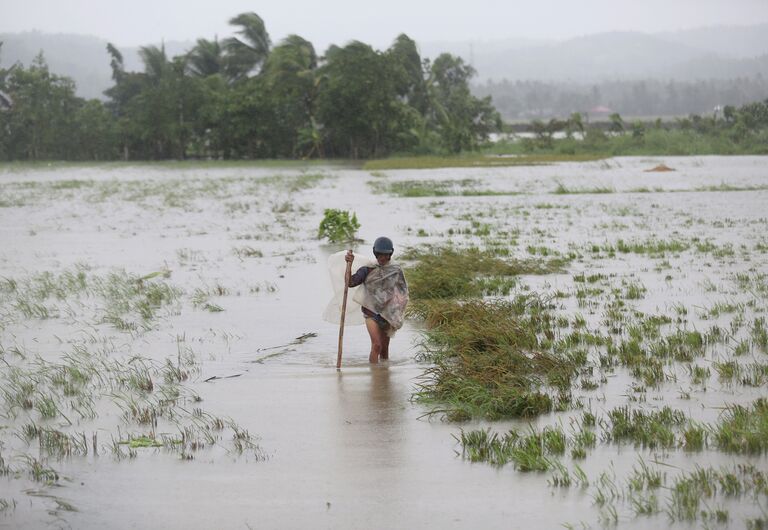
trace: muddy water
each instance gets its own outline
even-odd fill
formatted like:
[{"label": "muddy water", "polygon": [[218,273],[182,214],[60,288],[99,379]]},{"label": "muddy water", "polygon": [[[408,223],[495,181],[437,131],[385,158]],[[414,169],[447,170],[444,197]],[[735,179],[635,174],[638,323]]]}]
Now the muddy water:
[{"label": "muddy water", "polygon": [[[390,171],[378,176],[345,168],[293,168],[125,166],[12,170],[0,173],[1,199],[16,198],[20,205],[0,208],[0,276],[19,277],[41,271],[61,271],[83,262],[99,273],[119,268],[138,274],[169,268],[172,282],[186,291],[179,308],[163,315],[152,330],[132,337],[83,317],[10,322],[2,331],[2,346],[21,344],[44,359],[57,360],[70,344],[86,336],[106,338],[154,360],[174,357],[180,336],[200,363],[200,373],[185,385],[199,395],[206,413],[231,418],[258,438],[267,460],[232,453],[227,440],[196,452],[189,461],[166,449],[138,449],[135,459],[116,460],[105,449],[101,455],[49,460],[61,476],[60,486],[44,487],[25,478],[0,478],[0,499],[15,499],[17,508],[0,513],[0,526],[95,528],[306,528],[553,528],[565,523],[598,525],[591,490],[548,488],[547,476],[465,462],[456,453],[459,428],[526,426],[525,422],[451,424],[424,416],[428,409],[410,400],[424,366],[416,362],[418,328],[411,322],[393,339],[391,361],[370,367],[367,362],[369,342],[363,327],[347,328],[343,371],[335,372],[337,329],[319,318],[331,296],[324,260],[338,248],[313,239],[324,207],[353,209],[361,221],[362,253],[377,235],[390,234],[399,248],[444,240],[449,229],[465,226],[462,214],[518,234],[511,243],[514,255],[525,255],[527,245],[544,245],[563,252],[578,245],[636,238],[710,237],[716,242],[753,247],[765,238],[766,191],[630,193],[640,187],[688,190],[725,183],[733,187],[768,186],[768,164],[760,157],[625,158],[602,162],[529,168],[457,169],[426,171]],[[531,288],[542,291],[573,290],[573,274],[596,272],[641,280],[649,292],[636,306],[647,312],[669,312],[676,303],[698,308],[738,295],[729,292],[733,271],[766,270],[766,254],[754,253],[747,259],[720,260],[684,254],[659,273],[650,258],[632,255],[601,260],[575,259],[566,274],[523,279]],[[692,400],[681,396],[681,385],[671,382],[646,397],[651,408],[667,403],[704,422],[716,419],[724,403],[749,403],[766,389],[719,384],[714,376],[706,391],[694,391]],[[696,464],[750,461],[766,467],[766,458],[739,459],[711,451],[694,455],[664,454],[599,444],[582,466],[592,478],[610,466],[620,477],[642,457],[689,469]],[[370,193],[367,180],[431,180],[476,178],[483,189],[526,193],[512,196],[400,198]],[[217,196],[198,191],[189,198],[168,198],[168,190],[136,200],[127,192],[96,195],[100,185],[127,182],[217,181],[231,179],[230,193]],[[596,412],[638,400],[628,389],[631,379],[619,370],[596,391],[580,395]],[[307,172],[326,176],[310,188],[295,191],[275,185],[251,189],[251,181],[282,174],[289,181]],[[222,286],[225,294],[211,298],[225,311],[210,314],[188,301],[195,289]],[[8,433],[20,425],[11,419],[1,433],[5,456],[39,452]],[[601,195],[554,195],[558,182],[573,188],[610,187],[620,193]],[[78,430],[114,433],[120,418],[100,417],[93,425],[78,425]],[[622,513],[621,527],[655,528],[661,519],[636,519]],[[50,190],[45,184],[73,179],[91,182],[82,188]],[[602,317],[564,299],[562,311],[581,312],[595,324]],[[542,416],[535,424],[568,423],[568,414]],[[679,170],[672,175],[642,171],[663,162]],[[259,250],[262,257],[244,258],[232,250],[248,246]],[[61,510],[48,494],[67,501],[76,511]],[[713,294],[700,286],[707,279],[723,287]],[[26,191],[21,182],[39,183],[39,190]],[[298,344],[293,339],[307,333],[318,334]]]}]

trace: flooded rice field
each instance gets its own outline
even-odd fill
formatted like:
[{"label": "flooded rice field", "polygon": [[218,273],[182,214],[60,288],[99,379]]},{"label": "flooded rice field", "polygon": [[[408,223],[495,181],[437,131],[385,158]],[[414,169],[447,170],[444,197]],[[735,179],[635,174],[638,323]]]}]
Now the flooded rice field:
[{"label": "flooded rice field", "polygon": [[[547,166],[366,172],[345,166],[211,164],[0,166],[0,528],[53,528],[546,528],[767,527],[768,523],[768,323],[768,163],[761,157],[618,158]],[[344,247],[317,240],[318,225],[327,207],[355,211],[361,225],[356,252],[367,253],[377,235],[394,239],[395,256],[439,248],[489,253],[501,259],[554,265],[549,270],[509,277],[484,289],[485,300],[536,295],[553,315],[552,347],[575,359],[566,387],[546,389],[546,411],[517,415],[451,409],[435,399],[425,322],[415,314],[392,341],[390,361],[368,365],[369,340],[363,326],[346,328],[343,370],[335,371],[338,328],[321,318],[332,293],[326,261]],[[675,171],[647,172],[662,163]]]}]

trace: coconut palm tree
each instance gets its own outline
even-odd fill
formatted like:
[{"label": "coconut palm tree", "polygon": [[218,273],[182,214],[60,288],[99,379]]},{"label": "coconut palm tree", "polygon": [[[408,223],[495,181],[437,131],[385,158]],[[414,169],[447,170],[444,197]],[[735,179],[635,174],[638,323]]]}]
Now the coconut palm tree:
[{"label": "coconut palm tree", "polygon": [[263,21],[256,13],[250,12],[238,15],[230,20],[230,24],[241,28],[237,33],[240,37],[233,37],[226,40],[224,44],[227,52],[227,61],[226,68],[228,76],[234,80],[242,79],[255,70],[261,67],[268,56],[271,42]]},{"label": "coconut palm tree", "polygon": [[572,137],[574,129],[578,131],[583,138],[584,131],[584,124],[582,114],[579,112],[573,112],[570,116],[567,121],[567,133],[569,138]]},{"label": "coconut palm tree", "polygon": [[270,53],[261,73],[265,82],[264,86],[271,95],[273,104],[280,109],[281,123],[291,132],[288,136],[292,138],[292,156],[300,155],[304,158],[322,153],[322,137],[320,129],[314,117],[316,100],[322,78],[318,71],[318,58],[312,43],[297,35],[290,35],[278,44]]},{"label": "coconut palm tree", "polygon": [[164,44],[159,47],[153,45],[140,47],[139,52],[140,57],[144,65],[146,77],[153,83],[158,84],[167,71],[169,62],[166,54]]},{"label": "coconut palm tree", "polygon": [[197,40],[195,47],[190,50],[188,54],[189,66],[190,71],[195,75],[201,77],[207,77],[218,74],[223,73],[225,66],[225,50],[216,37],[213,41],[201,38]]},{"label": "coconut palm tree", "polygon": [[618,134],[623,134],[625,130],[624,122],[622,118],[619,113],[614,113],[609,116],[610,124],[608,129],[612,132]]},{"label": "coconut palm tree", "polygon": [[123,57],[119,50],[111,43],[107,43],[107,51],[111,58],[110,63],[112,71],[112,79],[118,83],[122,77],[124,73],[124,62]]}]

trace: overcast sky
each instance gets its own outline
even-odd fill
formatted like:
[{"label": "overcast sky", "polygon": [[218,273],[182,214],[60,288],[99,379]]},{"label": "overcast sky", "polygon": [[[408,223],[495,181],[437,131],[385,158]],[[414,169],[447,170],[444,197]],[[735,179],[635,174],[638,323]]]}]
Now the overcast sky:
[{"label": "overcast sky", "polygon": [[472,40],[477,41],[524,37],[539,39],[564,38],[606,31],[636,30],[650,32],[718,25],[744,25],[768,22],[768,0],[475,0],[469,1],[439,0],[267,0],[262,2],[237,0],[0,0],[0,32],[16,32],[37,29],[45,32],[89,34],[107,39],[120,46],[143,45],[173,40],[190,41],[200,38],[227,37],[232,31],[226,20],[239,13],[253,10],[262,17],[274,43],[294,32],[313,42],[320,53],[331,43],[341,44],[354,38],[384,49],[402,31],[420,42]]}]

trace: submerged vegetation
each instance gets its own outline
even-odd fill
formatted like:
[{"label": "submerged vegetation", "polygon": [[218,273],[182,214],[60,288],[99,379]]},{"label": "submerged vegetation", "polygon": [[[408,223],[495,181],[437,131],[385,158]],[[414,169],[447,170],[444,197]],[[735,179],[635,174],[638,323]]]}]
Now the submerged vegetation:
[{"label": "submerged vegetation", "polygon": [[484,294],[508,294],[520,274],[542,274],[559,270],[564,262],[554,259],[542,263],[537,260],[502,259],[489,252],[473,248],[463,249],[440,247],[432,249],[407,253],[404,257],[415,262],[407,271],[413,304],[412,313],[423,319],[427,327],[423,344],[424,356],[432,365],[423,376],[417,396],[423,401],[443,404],[450,419],[459,419],[477,416],[493,419],[510,416],[532,416],[552,409],[557,400],[540,390],[543,385],[560,392],[565,400],[579,361],[562,355],[552,348],[556,324],[546,301],[530,296],[521,296],[512,301],[485,301],[477,299]]},{"label": "submerged vegetation", "polygon": [[[615,475],[604,471],[595,479],[590,479],[578,463],[572,462],[572,471],[563,461],[570,446],[572,461],[584,459],[587,450],[594,450],[598,436],[592,413],[584,413],[580,422],[576,422],[570,435],[559,426],[536,429],[530,425],[527,432],[514,429],[502,435],[486,430],[462,431],[457,440],[460,444],[462,457],[473,462],[485,462],[497,466],[512,464],[520,472],[551,472],[550,486],[562,488],[574,485],[584,488],[591,488],[594,501],[601,511],[601,519],[607,514],[609,520],[618,516],[617,505],[623,505],[635,517],[652,515],[664,512],[673,521],[715,520],[719,523],[727,523],[732,517],[728,508],[739,507],[738,502],[745,496],[754,500],[758,507],[768,498],[768,476],[753,464],[739,464],[730,468],[696,467],[691,471],[682,471],[669,479],[671,471],[663,470],[662,463],[655,460],[652,467],[641,458],[623,485],[616,482]],[[608,417],[597,421],[603,431],[600,437],[604,443],[633,440],[636,445],[652,448],[664,447],[670,449],[675,447],[701,451],[704,445],[691,442],[713,433],[719,449],[728,451],[734,437],[740,441],[739,434],[719,435],[734,417],[723,420],[716,425],[693,425],[686,421],[683,413],[666,407],[656,411],[631,411],[623,407],[608,412]],[[756,401],[752,412],[740,407],[740,414],[749,414],[752,422],[765,422],[759,409],[765,407],[764,399]],[[746,519],[759,526],[765,520],[758,509],[756,518]],[[713,507],[712,501],[720,498],[720,503]],[[743,507],[738,516],[744,517]]]},{"label": "submerged vegetation", "polygon": [[420,301],[455,298],[470,298],[488,294],[508,294],[516,282],[516,277],[523,274],[546,274],[560,271],[566,262],[560,258],[553,258],[546,260],[527,258],[522,259],[498,257],[493,250],[482,250],[476,247],[460,248],[449,246],[443,246],[426,249],[415,249],[405,253],[403,258],[414,263],[408,270],[409,290],[418,307]]},{"label": "submerged vegetation", "polygon": [[100,302],[93,320],[93,324],[108,323],[120,330],[129,331],[148,330],[156,318],[158,311],[176,302],[181,294],[180,290],[164,280],[170,276],[170,271],[160,271],[142,276],[137,276],[121,271],[111,272],[104,277],[92,274],[86,265],[78,265],[72,270],[68,270],[56,275],[50,272],[43,272],[23,279],[5,278],[0,279],[0,292],[3,296],[0,306],[0,328],[14,321],[34,318],[38,319],[59,318],[63,313],[73,311],[66,301],[71,298],[96,298]]},{"label": "submerged vegetation", "polygon": [[[761,211],[693,213],[676,209],[668,192],[724,193],[737,190],[764,193],[766,184],[754,180],[746,184],[696,184],[687,189],[659,187],[623,190],[589,180],[554,179],[509,198],[470,200],[469,195],[502,195],[487,191],[492,178],[403,180],[374,172],[371,187],[402,201],[419,197],[435,197],[434,201],[411,201],[435,218],[420,237],[433,237],[405,254],[414,317],[420,320],[419,360],[426,362],[413,395],[442,420],[473,423],[456,435],[457,453],[465,459],[545,475],[550,488],[577,488],[591,495],[600,526],[614,526],[635,517],[665,516],[673,523],[763,528],[768,491],[760,464],[766,453],[766,403],[760,392],[768,380],[765,277],[762,233],[766,223]],[[632,448],[641,460],[627,475],[622,456],[595,472],[595,455],[628,455],[623,447]],[[486,422],[502,420],[515,425],[509,431],[489,429]],[[434,236],[450,237],[450,245],[433,246]],[[533,204],[529,196],[545,193],[552,198]],[[718,454],[734,455],[717,468]],[[596,233],[585,238],[582,230]],[[647,198],[628,195],[643,192]]]},{"label": "submerged vegetation", "polygon": [[[134,179],[39,181],[14,181],[3,185],[0,197],[0,207],[19,207],[50,201],[75,199],[90,204],[98,204],[116,200],[150,209],[175,209],[191,212],[199,211],[201,201],[217,200],[217,207],[233,215],[248,213],[249,209],[259,205],[266,189],[286,196],[312,188],[329,176],[323,173],[302,172],[295,175],[250,176],[246,177],[225,177],[217,179],[176,177],[159,179]],[[275,214],[291,212],[281,210],[285,203],[273,209]]]},{"label": "submerged vegetation", "polygon": [[531,417],[564,405],[569,399],[570,384],[585,358],[566,354],[551,346],[554,333],[555,322],[545,303],[535,298],[519,298],[514,301],[434,301],[424,305],[425,323],[428,329],[425,333],[424,358],[433,365],[425,370],[417,397],[425,402],[440,403],[450,419],[457,420],[478,417],[497,419],[505,417]]},{"label": "submerged vegetation", "polygon": [[[229,350],[229,343],[239,337],[229,329],[220,329],[232,298],[244,293],[266,297],[279,290],[275,282],[253,280],[235,286],[200,269],[212,259],[210,249],[200,243],[212,230],[221,241],[217,260],[245,269],[270,258],[285,267],[294,261],[307,260],[306,253],[295,242],[297,235],[317,221],[300,222],[302,217],[320,216],[300,195],[329,176],[301,171],[294,174],[231,176],[203,178],[174,173],[161,178],[36,180],[14,179],[2,185],[1,196],[11,202],[3,214],[17,208],[27,213],[15,218],[29,227],[18,234],[28,240],[15,248],[22,255],[35,245],[39,234],[53,234],[54,245],[43,243],[41,257],[14,257],[0,278],[0,437],[0,476],[8,482],[8,497],[0,507],[11,512],[21,496],[32,496],[33,509],[77,510],[76,504],[50,494],[74,481],[91,458],[140,459],[149,451],[180,460],[228,458],[256,462],[267,457],[254,433],[217,410],[215,415],[203,402],[200,386],[219,377],[203,377],[204,363]],[[58,220],[52,224],[32,227],[30,219],[40,212]],[[155,236],[163,243],[148,254],[140,255]],[[279,239],[291,252],[278,251],[272,242]],[[204,329],[189,325],[190,319],[207,321]],[[100,247],[90,242],[114,241],[116,247]],[[219,233],[216,218],[225,220]],[[54,214],[60,204],[65,217]],[[145,166],[150,175],[159,168]],[[37,482],[33,494],[28,481]],[[2,258],[11,260],[10,250]]]},{"label": "submerged vegetation", "polygon": [[552,153],[554,154],[522,154],[514,156],[492,156],[479,154],[445,157],[430,156],[396,157],[366,161],[362,168],[371,171],[405,169],[435,169],[440,168],[503,167],[547,165],[561,162],[584,162],[600,160],[606,157],[601,155],[583,154],[577,155]]}]

